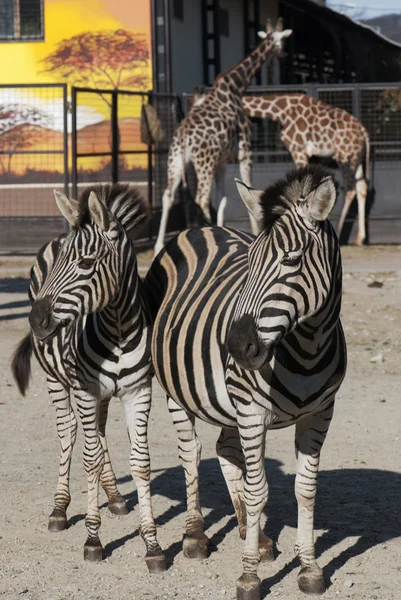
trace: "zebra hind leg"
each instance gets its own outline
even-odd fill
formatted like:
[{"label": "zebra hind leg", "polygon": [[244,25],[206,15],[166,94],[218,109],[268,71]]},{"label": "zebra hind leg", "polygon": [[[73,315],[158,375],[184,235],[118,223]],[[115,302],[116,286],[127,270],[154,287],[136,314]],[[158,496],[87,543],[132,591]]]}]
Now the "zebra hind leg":
[{"label": "zebra hind leg", "polygon": [[301,591],[308,594],[324,594],[326,587],[322,571],[315,559],[314,530],[314,511],[317,479],[321,448],[326,436],[333,412],[334,401],[323,412],[301,421],[297,423],[295,440],[297,459],[297,471],[295,485],[295,492],[298,504],[298,529],[295,550],[301,562],[301,570],[298,575],[298,586]]},{"label": "zebra hind leg", "polygon": [[201,455],[201,444],[197,436],[194,424],[195,418],[182,409],[175,401],[170,398],[168,400],[168,408],[177,432],[179,443],[178,442],[179,457],[185,472],[187,503],[187,507],[186,528],[183,540],[183,554],[188,558],[195,558],[200,559],[207,558],[208,554],[209,539],[204,532],[204,521],[201,510],[199,495],[199,467]]},{"label": "zebra hind leg", "polygon": [[49,393],[56,410],[56,424],[61,450],[60,455],[59,474],[57,486],[54,496],[54,507],[48,522],[48,529],[52,532],[64,531],[67,527],[67,514],[66,512],[71,500],[69,485],[70,469],[73,447],[76,439],[77,427],[77,421],[70,400],[70,394],[58,381],[52,378],[48,377],[47,381]]},{"label": "zebra hind leg", "polygon": [[122,399],[131,447],[130,464],[133,478],[137,489],[140,518],[140,533],[146,547],[146,554],[145,559],[149,572],[158,573],[166,570],[166,559],[157,539],[157,531],[152,509],[150,489],[150,461],[148,443],[148,423],[151,401],[151,383],[149,382],[136,392],[125,395]]},{"label": "zebra hind leg", "polygon": [[99,416],[99,427],[100,439],[103,447],[104,455],[104,467],[100,478],[100,482],[108,498],[108,507],[111,513],[117,515],[126,515],[128,512],[126,502],[118,490],[117,487],[115,474],[112,467],[105,433],[110,397],[101,401]]},{"label": "zebra hind leg", "polygon": [[[243,478],[244,458],[241,446],[238,429],[227,429],[223,428],[216,445],[216,449],[220,464],[230,495],[238,521],[239,535],[244,541],[246,537],[246,509],[244,499],[244,485]],[[259,549],[261,562],[270,562],[275,560],[272,540],[260,529],[259,534]]]}]

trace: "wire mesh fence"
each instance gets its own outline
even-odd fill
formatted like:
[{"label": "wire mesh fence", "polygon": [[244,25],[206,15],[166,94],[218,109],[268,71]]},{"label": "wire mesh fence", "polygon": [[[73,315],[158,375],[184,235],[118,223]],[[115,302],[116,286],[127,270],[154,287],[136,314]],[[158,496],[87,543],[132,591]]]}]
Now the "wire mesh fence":
[{"label": "wire mesh fence", "polygon": [[2,85],[0,89],[0,245],[7,249],[18,248],[23,240],[37,248],[37,236],[45,221],[47,230],[55,235],[64,230],[64,222],[56,208],[52,191],[53,187],[67,191],[68,181],[67,159],[68,155],[67,101],[66,85]]},{"label": "wire mesh fence", "polygon": [[[167,183],[167,155],[176,128],[191,108],[193,101],[192,93],[180,95],[82,88],[72,88],[71,103],[67,99],[67,91],[64,85],[0,86],[0,248],[4,251],[35,249],[65,229],[65,225],[56,208],[51,188],[64,189],[75,197],[89,183],[129,182],[139,187],[153,214],[150,226],[139,233],[148,240],[157,234],[163,192]],[[368,220],[401,220],[401,205],[399,196],[401,165],[401,89],[395,84],[330,85],[305,84],[294,86],[251,87],[246,93],[254,95],[305,93],[331,105],[342,108],[359,119],[368,131],[371,142],[372,187],[374,199]],[[293,165],[290,154],[280,139],[281,125],[269,119],[252,119],[253,178],[255,185],[266,185]],[[170,214],[169,229],[174,232],[185,227],[188,219],[188,199],[195,196],[197,178],[188,164],[187,179],[189,193],[177,193],[177,204]],[[152,105],[162,134],[155,140],[143,136],[145,105]],[[230,197],[231,223],[236,221],[240,204]],[[228,189],[237,168],[232,164],[227,171]],[[387,232],[381,236],[380,241],[398,241]],[[246,214],[238,218],[246,223]]]}]

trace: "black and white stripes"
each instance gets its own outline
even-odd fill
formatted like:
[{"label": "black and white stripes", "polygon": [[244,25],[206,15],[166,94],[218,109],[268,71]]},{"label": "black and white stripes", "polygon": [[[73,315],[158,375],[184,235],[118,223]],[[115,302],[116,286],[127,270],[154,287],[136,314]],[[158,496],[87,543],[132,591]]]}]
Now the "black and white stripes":
[{"label": "black and white stripes", "polygon": [[[153,263],[145,281],[155,319],[152,347],[152,356],[157,377],[169,397],[169,407],[178,432],[180,456],[183,462],[187,481],[188,512],[184,550],[187,556],[204,556],[207,544],[199,502],[198,469],[201,447],[193,424],[196,416],[223,428],[216,448],[239,522],[240,533],[246,536],[243,564],[244,572],[238,583],[238,598],[253,600],[260,597],[257,567],[261,557],[272,559],[272,543],[260,530],[260,516],[269,494],[264,469],[265,434],[267,430],[295,424],[298,462],[295,492],[300,507],[296,548],[302,567],[298,580],[301,591],[317,593],[324,591],[323,576],[314,558],[313,513],[320,451],[332,416],[335,395],[345,374],[346,362],[345,343],[339,317],[341,301],[341,263],[337,237],[326,219],[334,203],[336,194],[332,178],[320,170],[309,167],[291,173],[282,181],[262,193],[239,184],[241,196],[263,229],[257,238],[223,228],[205,228],[183,232],[166,246]],[[244,462],[247,468],[245,482],[241,474]]]},{"label": "black and white stripes", "polygon": [[127,185],[94,186],[85,190],[78,203],[56,192],[56,202],[71,226],[70,233],[49,244],[40,251],[32,271],[30,295],[33,304],[30,316],[31,333],[14,356],[13,369],[20,388],[24,393],[27,383],[27,375],[21,362],[22,352],[31,341],[40,364],[47,374],[49,391],[57,411],[57,428],[61,446],[60,469],[53,513],[50,517],[49,528],[57,531],[66,527],[66,509],[70,501],[69,484],[69,469],[77,426],[71,401],[74,396],[85,435],[84,463],[88,478],[88,512],[86,518],[88,534],[84,553],[86,559],[99,560],[103,552],[98,533],[100,522],[98,491],[100,481],[108,496],[110,510],[118,515],[126,512],[125,502],[118,491],[108,452],[105,434],[108,406],[112,396],[118,396],[123,404],[131,445],[131,468],[138,492],[142,535],[147,549],[147,564],[152,571],[165,568],[164,557],[156,538],[156,528],[152,513],[149,482],[150,474],[147,428],[151,398],[151,380],[152,372],[150,354],[151,322],[138,272],[134,245],[128,234],[146,217],[146,210],[137,191]]}]

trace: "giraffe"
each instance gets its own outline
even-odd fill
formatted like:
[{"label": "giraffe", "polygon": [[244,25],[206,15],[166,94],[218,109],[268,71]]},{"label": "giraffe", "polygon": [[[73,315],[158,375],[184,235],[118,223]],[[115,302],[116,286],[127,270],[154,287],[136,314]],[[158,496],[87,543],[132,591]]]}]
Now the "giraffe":
[{"label": "giraffe", "polygon": [[[155,246],[155,255],[163,247],[168,215],[174,201],[174,195],[181,182],[186,186],[185,167],[187,163],[192,162],[197,176],[197,187],[195,202],[201,209],[206,220],[211,223],[210,204],[211,189],[215,175],[219,199],[223,198],[222,209],[225,205],[224,188],[224,165],[234,153],[237,156],[242,180],[250,186],[252,160],[251,151],[251,128],[242,106],[241,98],[254,75],[270,55],[281,55],[283,40],[291,34],[291,30],[283,30],[281,19],[274,30],[268,20],[266,30],[258,32],[261,41],[254,50],[225,73],[218,75],[211,90],[206,93],[203,98],[193,104],[188,114],[174,134],[168,157],[168,182],[162,198],[162,215],[157,240]],[[251,220],[252,230],[257,234],[258,228],[256,221]]]},{"label": "giraffe", "polygon": [[[342,173],[346,189],[345,200],[338,224],[339,237],[347,214],[356,193],[358,204],[358,235],[355,243],[359,246],[363,244],[366,238],[365,219],[366,198],[368,189],[370,150],[369,134],[360,121],[341,108],[335,107],[305,94],[289,93],[288,94],[246,95],[242,100],[245,113],[250,117],[268,118],[279,122],[282,126],[280,138],[290,153],[297,167],[306,166],[310,156],[327,157],[334,157]],[[361,164],[365,153],[365,173]]]}]

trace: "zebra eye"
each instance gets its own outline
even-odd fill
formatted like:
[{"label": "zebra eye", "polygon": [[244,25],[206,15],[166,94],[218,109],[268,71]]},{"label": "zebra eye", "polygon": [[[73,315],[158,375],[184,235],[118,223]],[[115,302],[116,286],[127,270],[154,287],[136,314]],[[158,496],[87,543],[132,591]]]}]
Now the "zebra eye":
[{"label": "zebra eye", "polygon": [[84,257],[80,259],[79,264],[81,267],[88,268],[94,265],[95,259],[90,257]]},{"label": "zebra eye", "polygon": [[281,263],[285,266],[295,266],[299,264],[301,260],[302,256],[302,254],[295,255],[291,255],[287,254],[288,255],[284,255],[283,260],[282,258]]}]

